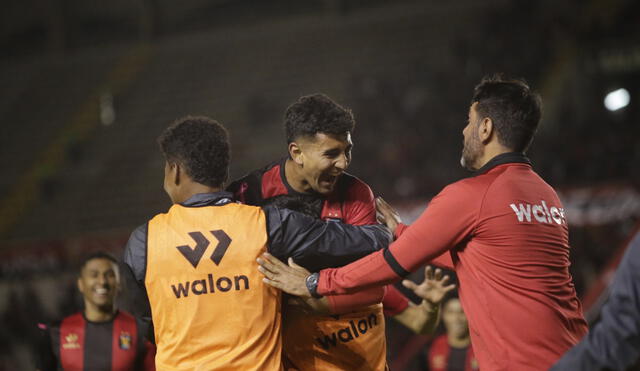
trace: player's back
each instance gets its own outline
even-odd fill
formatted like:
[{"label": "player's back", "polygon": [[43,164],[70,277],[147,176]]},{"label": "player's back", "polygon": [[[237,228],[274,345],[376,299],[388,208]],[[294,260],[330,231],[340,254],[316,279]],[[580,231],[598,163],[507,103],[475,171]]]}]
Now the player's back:
[{"label": "player's back", "polygon": [[175,205],[165,214],[159,214],[148,223],[146,286],[153,317],[157,346],[156,364],[159,370],[281,370],[281,339],[280,291],[264,284],[257,268],[256,258],[266,251],[267,237],[265,216],[260,208],[232,203],[219,206],[191,206]]},{"label": "player's back", "polygon": [[[465,245],[454,250],[454,259],[461,284],[460,293],[469,320],[474,347],[482,364],[492,369],[545,369],[586,332],[586,327],[569,272],[569,249],[567,225],[562,205],[554,190],[535,173],[528,164],[507,164],[496,167],[485,174],[459,182],[457,192],[468,193],[474,191],[477,202],[472,237]],[[485,357],[490,354],[493,359]]]}]

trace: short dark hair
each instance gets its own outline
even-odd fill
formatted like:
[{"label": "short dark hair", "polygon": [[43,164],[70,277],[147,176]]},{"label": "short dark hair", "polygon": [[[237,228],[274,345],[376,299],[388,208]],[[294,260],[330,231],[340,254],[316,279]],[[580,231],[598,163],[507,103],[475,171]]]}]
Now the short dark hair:
[{"label": "short dark hair", "polygon": [[336,103],[324,94],[314,94],[301,97],[294,103],[288,107],[285,113],[285,130],[288,144],[303,136],[310,137],[318,133],[333,134],[341,134],[354,131],[355,125],[355,121],[351,110],[345,108]]},{"label": "short dark hair", "polygon": [[118,265],[118,260],[112,255],[104,251],[95,251],[90,253],[89,253],[82,258],[78,267],[78,275],[81,275],[84,268],[89,261],[96,259],[103,259],[108,260]]},{"label": "short dark hair", "polygon": [[196,182],[212,187],[220,187],[226,182],[229,173],[230,153],[230,147],[227,130],[215,120],[202,116],[195,117],[187,116],[176,121],[163,132],[158,139],[159,145],[167,161],[171,163],[178,163],[184,167],[188,175]]},{"label": "short dark hair", "polygon": [[501,74],[485,77],[475,88],[471,104],[477,102],[476,109],[481,116],[491,118],[501,144],[516,152],[525,152],[531,143],[538,126],[541,116],[542,102],[539,94],[531,90],[525,81],[521,79],[507,79]]}]

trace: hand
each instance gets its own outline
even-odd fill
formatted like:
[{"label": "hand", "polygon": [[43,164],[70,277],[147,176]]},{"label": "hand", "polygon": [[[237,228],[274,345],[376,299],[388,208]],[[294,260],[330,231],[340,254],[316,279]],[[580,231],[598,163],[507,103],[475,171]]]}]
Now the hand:
[{"label": "hand", "polygon": [[413,291],[418,296],[432,305],[438,305],[449,291],[453,290],[457,286],[453,284],[445,286],[450,276],[443,276],[441,268],[436,269],[434,274],[433,268],[428,265],[425,269],[425,280],[419,285],[409,280],[403,280],[402,284]]},{"label": "hand", "polygon": [[401,219],[398,213],[385,201],[380,197],[376,197],[376,215],[378,222],[386,225],[390,230],[393,235],[395,235],[395,231],[399,223],[402,223]]},{"label": "hand", "polygon": [[259,264],[258,270],[266,277],[262,281],[268,284],[292,295],[299,296],[303,298],[311,298],[311,294],[306,287],[306,278],[311,274],[306,269],[294,263],[291,257],[288,261],[289,265],[284,264],[279,260],[268,253],[263,253],[261,258],[256,259]]}]

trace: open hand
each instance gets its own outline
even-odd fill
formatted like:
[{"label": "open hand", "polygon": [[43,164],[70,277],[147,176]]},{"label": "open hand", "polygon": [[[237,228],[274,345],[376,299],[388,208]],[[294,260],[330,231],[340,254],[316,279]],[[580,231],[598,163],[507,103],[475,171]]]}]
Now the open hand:
[{"label": "open hand", "polygon": [[289,294],[306,298],[311,298],[311,294],[306,287],[306,278],[311,274],[306,269],[294,263],[291,257],[288,261],[289,265],[285,264],[275,257],[268,253],[263,253],[261,257],[256,260],[259,264],[258,270],[266,277],[262,280],[268,284],[281,290]]},{"label": "open hand", "polygon": [[398,213],[385,201],[380,197],[376,197],[376,215],[378,222],[386,225],[390,230],[393,235],[395,235],[395,231],[398,225],[398,224],[402,222],[400,217]]},{"label": "open hand", "polygon": [[434,270],[430,265],[425,268],[425,278],[423,282],[419,284],[417,284],[409,280],[403,280],[402,284],[413,291],[419,297],[433,305],[439,304],[447,293],[456,288],[455,284],[446,285],[449,279],[449,276],[443,276],[442,270],[438,268]]}]

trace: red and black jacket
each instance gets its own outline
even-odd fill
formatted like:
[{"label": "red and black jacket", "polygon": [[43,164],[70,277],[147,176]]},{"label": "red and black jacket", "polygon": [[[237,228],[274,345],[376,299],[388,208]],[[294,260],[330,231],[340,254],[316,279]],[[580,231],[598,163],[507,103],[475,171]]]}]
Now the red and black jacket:
[{"label": "red and black jacket", "polygon": [[94,322],[87,320],[82,312],[71,315],[58,322],[47,325],[39,325],[42,331],[42,340],[39,352],[38,369],[42,371],[58,370],[71,371],[112,371],[155,370],[154,362],[155,348],[143,335],[147,333],[148,326],[142,321],[123,311],[118,311],[112,320],[103,322]]},{"label": "red and black jacket", "polygon": [[284,195],[295,195],[301,197],[315,208],[321,219],[339,221],[347,224],[360,225],[377,224],[373,194],[368,185],[353,175],[344,173],[340,176],[335,189],[330,195],[326,196],[318,194],[305,194],[295,191],[288,182],[285,175],[285,167],[286,157],[261,169],[256,170],[233,182],[226,189],[234,194],[234,198],[241,202],[251,205],[262,206],[273,197]]},{"label": "red and black jacket", "polygon": [[432,371],[475,371],[479,370],[479,366],[472,349],[471,345],[464,348],[453,348],[448,342],[446,334],[438,337],[433,341],[429,349],[427,358],[429,370]]}]

